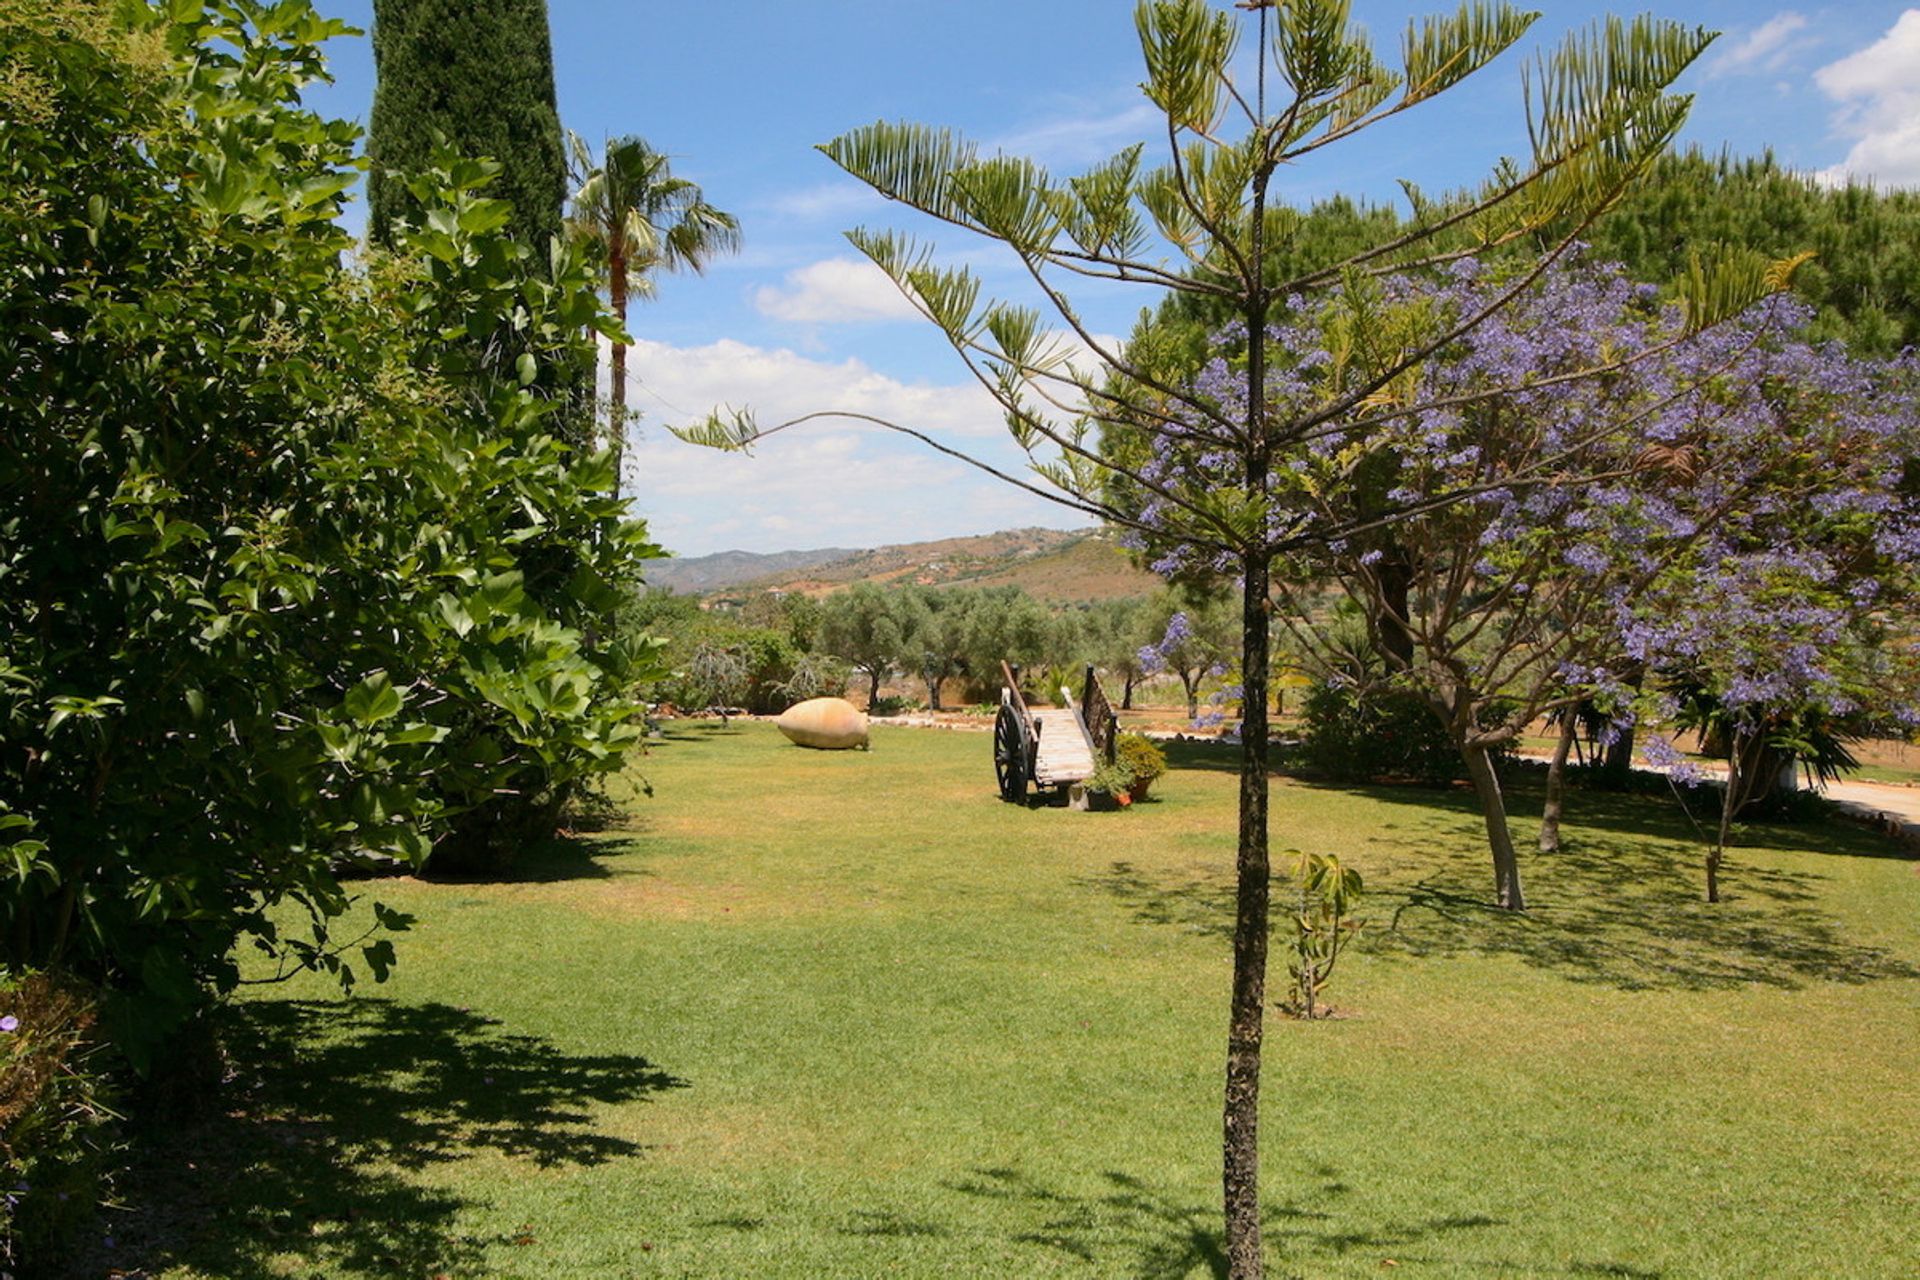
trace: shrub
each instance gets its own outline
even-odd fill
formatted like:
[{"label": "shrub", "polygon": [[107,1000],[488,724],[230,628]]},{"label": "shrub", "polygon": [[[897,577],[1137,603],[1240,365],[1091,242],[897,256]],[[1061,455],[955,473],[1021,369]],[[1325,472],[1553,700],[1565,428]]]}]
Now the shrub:
[{"label": "shrub", "polygon": [[1288,948],[1289,991],[1280,1008],[1290,1016],[1312,1020],[1329,1011],[1321,1002],[1322,994],[1335,969],[1339,956],[1367,923],[1351,914],[1364,888],[1359,872],[1343,866],[1334,855],[1298,853],[1295,871],[1297,885],[1292,935]]},{"label": "shrub", "polygon": [[360,169],[354,126],[304,109],[301,88],[324,68],[318,43],[347,29],[297,1],[189,3],[0,5],[0,278],[0,707],[0,850],[10,887],[0,898],[0,966],[68,970],[100,985],[100,1027],[142,1068],[168,1035],[240,978],[235,956],[259,949],[288,964],[383,976],[393,957],[388,940],[334,938],[326,926],[351,905],[335,869],[376,856],[492,860],[550,825],[568,790],[589,773],[617,768],[640,734],[624,697],[648,651],[603,624],[653,550],[614,494],[610,457],[581,449],[571,390],[598,334],[615,333],[581,252],[531,253],[499,233],[511,211],[483,193],[497,165],[446,155],[407,182],[431,216],[399,234],[400,254],[358,256],[339,214]]},{"label": "shrub", "polygon": [[16,978],[0,978],[0,1261],[33,1274],[62,1258],[103,1197],[112,1154],[112,1113],[104,1102],[109,1093],[94,1066],[94,1005],[81,988],[36,972]]},{"label": "shrub", "polygon": [[1147,737],[1138,733],[1123,733],[1116,739],[1116,763],[1125,768],[1130,778],[1130,788],[1136,798],[1144,797],[1150,784],[1167,771],[1167,760],[1163,751]]},{"label": "shrub", "polygon": [[[1403,779],[1443,785],[1466,776],[1460,752],[1432,710],[1420,696],[1403,690],[1374,688],[1363,692],[1346,683],[1317,681],[1309,689],[1303,703],[1304,734],[1299,760],[1309,770],[1343,782],[1363,782],[1381,778]],[[1504,708],[1494,705],[1482,717],[1484,723],[1496,724]],[[1512,755],[1510,744],[1497,751],[1497,763],[1503,763]]]}]

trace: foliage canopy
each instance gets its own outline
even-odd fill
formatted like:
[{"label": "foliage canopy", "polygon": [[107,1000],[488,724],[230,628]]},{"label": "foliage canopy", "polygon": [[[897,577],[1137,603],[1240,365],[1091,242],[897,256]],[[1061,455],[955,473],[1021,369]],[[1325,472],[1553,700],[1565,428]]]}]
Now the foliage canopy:
[{"label": "foliage canopy", "polygon": [[[338,213],[357,168],[357,128],[301,108],[300,88],[323,70],[319,42],[346,30],[305,3],[67,7],[73,21],[45,25],[0,15],[8,60],[0,212],[0,439],[0,860],[0,954],[9,966],[65,966],[109,988],[103,1019],[137,1063],[206,997],[239,982],[235,943],[257,946],[284,964],[383,976],[394,955],[387,939],[338,939],[329,926],[350,904],[339,871],[378,855],[421,865],[450,821],[512,793],[550,796],[579,776],[616,765],[635,734],[622,696],[646,646],[592,642],[587,631],[656,552],[612,497],[607,456],[584,456],[560,438],[542,376],[578,360],[591,332],[612,329],[577,254],[538,260],[505,234],[510,207],[483,194],[497,166],[444,154],[407,184],[424,218],[391,228],[401,254],[351,269]],[[476,345],[515,315],[513,344]]]}]

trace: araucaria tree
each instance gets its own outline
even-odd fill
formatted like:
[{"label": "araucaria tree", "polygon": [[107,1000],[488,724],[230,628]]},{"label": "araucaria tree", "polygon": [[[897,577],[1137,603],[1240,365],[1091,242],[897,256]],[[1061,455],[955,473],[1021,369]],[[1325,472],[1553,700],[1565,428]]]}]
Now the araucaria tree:
[{"label": "araucaria tree", "polygon": [[[1688,107],[1666,87],[1707,46],[1709,34],[1650,19],[1603,22],[1541,57],[1529,78],[1530,156],[1497,164],[1486,183],[1454,200],[1420,200],[1411,226],[1323,268],[1287,279],[1273,264],[1301,216],[1276,187],[1277,179],[1381,122],[1433,101],[1520,41],[1537,15],[1483,3],[1408,25],[1397,71],[1384,66],[1343,0],[1250,0],[1226,10],[1200,0],[1148,0],[1135,9],[1149,98],[1165,120],[1158,165],[1136,144],[1078,176],[1059,181],[1029,159],[982,153],[952,132],[911,124],[873,123],[825,145],[825,154],[886,197],[1007,248],[1070,335],[1105,368],[1089,370],[1033,308],[986,299],[970,272],[936,266],[931,251],[904,234],[859,230],[849,236],[947,336],[973,375],[999,402],[1038,479],[1019,478],[901,424],[886,423],[1020,487],[1113,523],[1173,538],[1230,567],[1239,582],[1244,699],[1233,959],[1223,1116],[1225,1237],[1231,1275],[1246,1280],[1262,1275],[1257,1128],[1269,929],[1268,708],[1271,572],[1275,559],[1362,535],[1418,510],[1387,501],[1357,520],[1327,521],[1305,499],[1300,476],[1275,464],[1284,453],[1333,432],[1361,457],[1388,426],[1421,407],[1413,397],[1421,364],[1506,305],[1667,146]],[[1206,299],[1241,322],[1244,346],[1232,357],[1241,394],[1229,403],[1155,375],[1091,333],[1065,289],[1072,278],[1133,282]],[[1362,284],[1378,275],[1426,266],[1460,251],[1537,238],[1549,244],[1537,263],[1477,309],[1435,325],[1414,325]],[[1270,330],[1277,304],[1318,298],[1329,311],[1325,367],[1312,395],[1276,402],[1267,389],[1280,338]],[[1110,423],[1214,452],[1222,467],[1156,476],[1099,455],[1096,433]],[[684,439],[736,449],[795,422],[762,428],[744,411],[683,429]],[[1152,523],[1108,500],[1115,468],[1159,505]],[[1727,276],[1708,270],[1698,292],[1726,304]],[[1547,483],[1550,468],[1505,477],[1512,487]],[[1431,506],[1465,499],[1462,493],[1434,495]]]},{"label": "araucaria tree", "polygon": [[609,424],[617,478],[621,473],[626,429],[626,353],[630,342],[624,333],[630,294],[651,298],[656,274],[685,270],[701,273],[711,257],[736,251],[740,242],[737,219],[707,202],[698,184],[673,176],[669,158],[636,136],[607,139],[598,158],[579,135],[568,133],[570,178],[575,185],[566,224],[569,235],[585,246],[591,259],[601,265],[611,304],[624,332],[610,340]]},{"label": "araucaria tree", "polygon": [[560,233],[567,188],[566,162],[556,104],[546,0],[375,0],[372,41],[378,78],[369,123],[368,231],[375,244],[391,245],[396,221],[418,222],[423,210],[410,191],[404,175],[426,169],[441,141],[463,156],[492,158],[503,168],[490,194],[512,205],[511,235],[534,252],[535,264],[546,263],[549,239]]}]

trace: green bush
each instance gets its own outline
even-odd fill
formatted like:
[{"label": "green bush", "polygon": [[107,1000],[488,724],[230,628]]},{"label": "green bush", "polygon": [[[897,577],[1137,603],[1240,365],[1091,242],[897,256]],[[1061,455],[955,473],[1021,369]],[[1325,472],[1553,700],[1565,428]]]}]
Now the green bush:
[{"label": "green bush", "polygon": [[105,1100],[110,1094],[96,1070],[92,1032],[96,1015],[91,1000],[79,987],[37,974],[0,978],[0,1262],[30,1274],[49,1268],[64,1255],[103,1199],[112,1156],[112,1114]]},{"label": "green bush", "polygon": [[1149,784],[1167,772],[1167,760],[1164,752],[1153,742],[1141,733],[1121,733],[1116,740],[1116,763],[1125,769],[1130,779],[1130,788],[1143,797]]},{"label": "green bush", "polygon": [[[1439,719],[1420,696],[1402,690],[1377,688],[1362,694],[1349,684],[1317,680],[1308,690],[1303,703],[1304,733],[1299,758],[1308,770],[1345,783],[1388,778],[1442,785],[1466,777],[1464,760]],[[1503,708],[1491,707],[1481,719],[1488,724],[1498,722]],[[1510,745],[1496,752],[1500,764],[1512,753]]]},{"label": "green bush", "polygon": [[579,252],[531,253],[501,233],[510,211],[484,193],[498,166],[448,155],[406,181],[429,215],[398,236],[399,253],[359,255],[339,216],[360,170],[356,126],[304,110],[300,91],[324,70],[319,43],[346,30],[298,1],[163,4],[0,3],[0,429],[0,811],[0,965],[73,971],[102,988],[100,1024],[137,1064],[238,976],[236,951],[259,949],[285,965],[383,977],[394,956],[386,938],[334,938],[327,925],[351,905],[336,868],[379,855],[490,866],[550,826],[569,789],[594,772],[615,769],[640,734],[625,693],[646,669],[649,646],[603,625],[654,550],[614,494],[609,456],[583,451],[573,387],[598,335],[616,332]]}]

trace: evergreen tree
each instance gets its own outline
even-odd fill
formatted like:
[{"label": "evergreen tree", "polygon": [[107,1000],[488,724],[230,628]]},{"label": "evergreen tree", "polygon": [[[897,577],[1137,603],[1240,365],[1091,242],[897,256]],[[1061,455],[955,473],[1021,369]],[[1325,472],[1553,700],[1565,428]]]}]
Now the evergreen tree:
[{"label": "evergreen tree", "polygon": [[416,216],[414,201],[397,175],[427,167],[439,133],[462,155],[491,157],[504,167],[488,193],[513,205],[512,234],[545,262],[549,239],[559,233],[567,186],[565,156],[556,105],[546,0],[375,0],[374,52],[378,78],[369,130],[369,234],[377,244],[391,244],[393,222]]},{"label": "evergreen tree", "polygon": [[1757,158],[1715,157],[1696,151],[1661,158],[1647,183],[1630,193],[1590,234],[1596,261],[1619,260],[1634,278],[1661,282],[1684,272],[1693,253],[1704,256],[1717,245],[1736,245],[1779,259],[1807,251],[1815,255],[1796,276],[1795,292],[1815,308],[1811,337],[1843,340],[1858,356],[1888,355],[1920,342],[1920,193],[1857,185],[1835,188],[1779,166],[1770,153]]}]

